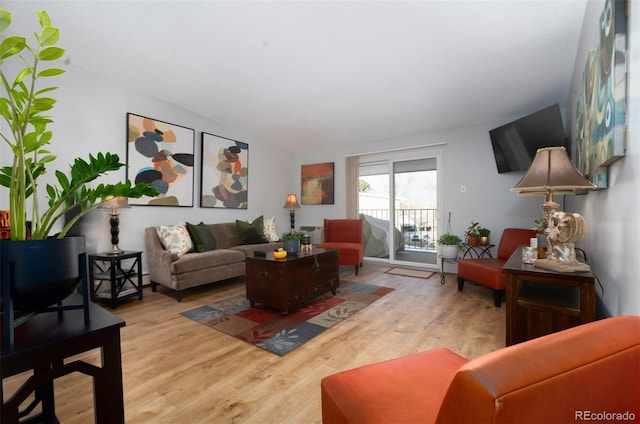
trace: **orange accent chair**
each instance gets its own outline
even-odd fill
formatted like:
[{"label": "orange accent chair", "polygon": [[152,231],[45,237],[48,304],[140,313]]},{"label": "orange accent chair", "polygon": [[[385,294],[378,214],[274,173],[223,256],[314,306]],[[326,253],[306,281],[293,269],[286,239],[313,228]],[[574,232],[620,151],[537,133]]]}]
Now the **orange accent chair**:
[{"label": "orange accent chair", "polygon": [[434,423],[573,423],[596,420],[600,421],[635,422],[640,416],[640,316],[628,315],[604,319],[575,327],[498,350],[468,361],[447,349],[436,349],[338,373],[321,379],[322,420],[324,424]]},{"label": "orange accent chair", "polygon": [[496,258],[478,258],[460,259],[458,262],[458,272],[457,276],[458,290],[463,290],[465,280],[472,281],[490,288],[494,289],[494,302],[496,307],[500,307],[503,294],[506,289],[506,278],[502,271],[502,267],[517,248],[522,245],[530,245],[530,238],[535,238],[537,234],[535,230],[514,228],[508,228],[503,231],[499,244]]},{"label": "orange accent chair", "polygon": [[364,256],[363,233],[364,224],[362,219],[324,219],[324,241],[317,247],[328,249],[337,249],[339,253],[339,265],[354,265],[356,277],[358,274],[358,270],[362,265]]}]

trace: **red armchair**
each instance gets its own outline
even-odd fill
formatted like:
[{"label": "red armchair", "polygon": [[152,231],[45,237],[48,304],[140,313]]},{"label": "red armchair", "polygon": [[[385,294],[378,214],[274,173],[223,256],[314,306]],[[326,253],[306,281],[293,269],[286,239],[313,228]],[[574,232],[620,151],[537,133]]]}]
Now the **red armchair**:
[{"label": "red armchair", "polygon": [[328,249],[337,249],[339,253],[339,265],[354,265],[356,277],[358,275],[358,271],[362,264],[364,255],[363,238],[363,219],[324,219],[324,242],[318,245],[318,247]]},{"label": "red armchair", "polygon": [[469,361],[446,349],[434,349],[338,373],[321,379],[322,418],[324,424],[433,423],[574,423],[596,420],[599,414],[604,415],[598,422],[610,421],[631,422],[640,418],[640,316],[629,315],[600,320],[501,349]]},{"label": "red armchair", "polygon": [[496,308],[501,306],[502,296],[506,289],[506,278],[502,271],[502,267],[517,248],[522,245],[530,245],[530,238],[535,238],[537,234],[535,230],[514,228],[508,228],[503,231],[500,241],[496,258],[484,258],[462,259],[458,261],[458,270],[457,279],[459,292],[463,290],[465,280],[472,281],[490,288],[494,289],[494,301]]}]

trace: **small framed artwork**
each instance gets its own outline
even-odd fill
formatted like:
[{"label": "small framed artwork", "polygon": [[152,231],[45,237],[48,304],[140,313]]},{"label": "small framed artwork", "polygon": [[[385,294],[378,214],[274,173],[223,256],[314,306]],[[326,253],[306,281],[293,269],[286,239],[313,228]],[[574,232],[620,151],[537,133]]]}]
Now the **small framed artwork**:
[{"label": "small framed artwork", "polygon": [[203,132],[201,139],[202,145],[200,206],[204,208],[216,208],[247,209],[248,201],[248,175],[249,171],[248,154],[248,144]]},{"label": "small framed artwork", "polygon": [[146,182],[157,188],[160,193],[159,197],[151,198],[129,199],[129,204],[136,205],[193,207],[194,177],[193,173],[194,159],[194,142],[195,133],[192,129],[127,112],[127,179],[133,183]]},{"label": "small framed artwork", "polygon": [[301,166],[301,198],[302,204],[312,205],[327,204],[334,204],[334,162],[323,163],[304,165]]}]

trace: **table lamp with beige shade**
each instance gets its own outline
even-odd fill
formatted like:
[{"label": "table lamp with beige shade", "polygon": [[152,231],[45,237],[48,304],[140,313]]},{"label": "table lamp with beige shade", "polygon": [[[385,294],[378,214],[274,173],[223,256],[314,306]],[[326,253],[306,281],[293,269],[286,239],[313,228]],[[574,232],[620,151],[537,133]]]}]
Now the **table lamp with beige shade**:
[{"label": "table lamp with beige shade", "polygon": [[560,204],[554,201],[553,194],[573,193],[577,190],[588,190],[596,187],[578,171],[571,161],[564,146],[539,148],[526,174],[522,178],[511,190],[524,195],[545,195],[545,202],[541,205],[544,211],[543,231],[546,235],[548,248],[546,258],[534,261],[536,266],[561,272],[589,271],[589,265],[577,261],[575,254],[574,243],[586,233],[586,222],[580,214],[559,211]]}]

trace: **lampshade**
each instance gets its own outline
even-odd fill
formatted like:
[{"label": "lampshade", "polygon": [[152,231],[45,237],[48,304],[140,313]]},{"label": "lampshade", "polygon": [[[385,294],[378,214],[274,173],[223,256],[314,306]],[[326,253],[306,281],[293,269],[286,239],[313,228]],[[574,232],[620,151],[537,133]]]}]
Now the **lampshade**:
[{"label": "lampshade", "polygon": [[289,209],[291,210],[300,208],[296,194],[288,194],[286,200],[284,207],[284,208]]},{"label": "lampshade", "polygon": [[100,208],[107,209],[111,210],[112,214],[116,213],[117,209],[128,208],[132,207],[128,203],[128,199],[125,197],[112,197],[101,204]]},{"label": "lampshade", "polygon": [[595,185],[585,178],[575,167],[571,161],[564,146],[538,148],[536,155],[527,172],[522,178],[511,190],[524,194],[546,194],[550,192],[561,192],[574,191],[578,189],[588,189],[595,188]]}]

